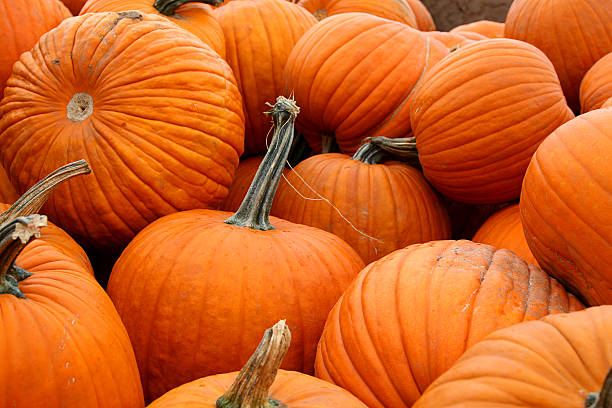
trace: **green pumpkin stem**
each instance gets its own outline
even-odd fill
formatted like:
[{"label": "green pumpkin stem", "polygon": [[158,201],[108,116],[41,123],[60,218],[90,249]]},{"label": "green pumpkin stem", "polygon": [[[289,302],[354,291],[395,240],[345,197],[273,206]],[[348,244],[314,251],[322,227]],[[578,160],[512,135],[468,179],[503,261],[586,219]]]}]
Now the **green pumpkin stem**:
[{"label": "green pumpkin stem", "polygon": [[351,158],[369,164],[378,164],[385,160],[390,159],[404,161],[418,161],[418,154],[416,148],[416,142],[414,137],[404,138],[397,138],[393,139],[381,136],[365,138],[363,143]]},{"label": "green pumpkin stem", "polygon": [[286,354],[290,344],[291,336],[289,329],[284,320],[281,320],[271,328],[267,329],[259,345],[226,393],[217,400],[215,406],[219,408],[262,408],[287,407],[282,403],[269,397],[269,390],[276,376],[278,370]]},{"label": "green pumpkin stem", "polygon": [[274,229],[269,220],[269,215],[275,193],[281,178],[284,167],[292,145],[294,134],[294,123],[299,109],[294,100],[279,96],[272,108],[267,114],[271,115],[274,123],[274,134],[269,148],[257,171],[244,199],[236,213],[227,219],[224,223],[261,230],[270,230]]},{"label": "green pumpkin stem", "polygon": [[600,392],[595,392],[587,394],[585,401],[585,408],[612,408],[612,367],[608,372],[603,384]]},{"label": "green pumpkin stem", "polygon": [[32,275],[21,268],[15,266],[15,260],[26,245],[34,238],[40,237],[40,227],[47,225],[47,218],[43,215],[34,214],[28,216],[15,218],[4,224],[0,228],[0,295],[5,294],[9,294],[21,298],[25,298],[18,286],[18,282]]},{"label": "green pumpkin stem", "polygon": [[223,3],[224,0],[155,0],[153,6],[158,12],[166,16],[171,16],[175,15],[176,10],[182,5],[186,3],[203,3],[208,4],[214,6],[218,6]]}]

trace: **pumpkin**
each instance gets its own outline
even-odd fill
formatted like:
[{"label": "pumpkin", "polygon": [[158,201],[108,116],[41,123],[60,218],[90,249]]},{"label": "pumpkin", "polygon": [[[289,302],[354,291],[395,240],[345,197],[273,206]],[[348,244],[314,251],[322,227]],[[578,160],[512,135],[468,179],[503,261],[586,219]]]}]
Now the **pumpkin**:
[{"label": "pumpkin", "polygon": [[392,160],[397,157],[387,151],[393,149],[402,150],[403,139],[374,138],[361,146],[353,157],[337,153],[315,155],[299,163],[286,177],[287,181],[280,184],[272,210],[273,215],[296,223],[305,224],[332,232],[350,244],[367,264],[380,258],[395,250],[411,244],[450,238],[450,225],[447,212],[439,198],[418,170],[404,163]]},{"label": "pumpkin", "polygon": [[612,97],[610,98],[606,101],[603,103],[601,107],[603,108],[607,108],[612,107]]},{"label": "pumpkin", "polygon": [[245,408],[292,407],[315,408],[335,407],[352,408],[367,408],[364,404],[345,390],[314,377],[293,371],[278,370],[290,344],[291,334],[287,324],[283,319],[266,331],[258,347],[240,372],[221,374],[198,379],[170,391],[152,403],[148,408]]},{"label": "pumpkin", "polygon": [[78,15],[83,6],[86,2],[88,0],[62,0],[63,4],[67,7],[73,15]]},{"label": "pumpkin", "polygon": [[487,39],[462,47],[445,58],[426,74],[411,100],[410,115],[420,161],[425,177],[440,192],[453,200],[476,204],[491,204],[514,200],[519,197],[522,180],[530,159],[540,142],[560,125],[574,117],[566,102],[553,67],[542,52],[527,43],[509,39]]},{"label": "pumpkin", "polygon": [[612,306],[601,306],[566,314],[550,315],[538,321],[530,321],[494,332],[466,352],[455,365],[432,384],[413,408],[446,408],[462,406],[500,408],[504,407],[529,408],[602,408],[612,406],[612,343],[609,338],[612,331]]},{"label": "pumpkin", "polygon": [[244,123],[240,95],[230,68],[220,57],[193,35],[161,17],[131,11],[115,13],[93,13],[65,20],[60,26],[44,35],[31,52],[24,53],[16,64],[0,107],[0,157],[13,185],[20,192],[59,164],[69,160],[85,157],[95,174],[86,181],[70,180],[48,202],[45,210],[52,220],[83,244],[108,250],[120,249],[141,229],[156,218],[178,210],[218,206],[225,197],[243,148]]},{"label": "pumpkin", "polygon": [[218,4],[219,0],[88,0],[82,8],[80,14],[99,12],[119,12],[133,10],[162,16],[166,18],[195,35],[222,57],[226,57],[225,39],[221,27],[213,15],[211,4]]},{"label": "pumpkin", "polygon": [[480,34],[488,38],[503,38],[504,36],[505,25],[503,22],[499,22],[487,20],[480,20],[474,22],[460,25],[450,30],[451,33],[475,33]]},{"label": "pumpkin", "polygon": [[408,3],[415,15],[417,24],[417,28],[422,31],[432,31],[437,30],[433,19],[429,11],[426,7],[421,0],[406,0],[407,4]]},{"label": "pumpkin", "polygon": [[[126,331],[111,301],[83,262],[83,251],[71,252],[78,245],[56,227],[49,235],[42,227],[46,224],[46,217],[35,214],[57,182],[61,182],[63,175],[55,173],[45,180],[51,183],[37,184],[9,210],[1,215],[0,238],[0,308],[3,312],[0,321],[0,340],[2,344],[0,378],[3,384],[3,391],[0,395],[0,406],[62,408],[75,407],[143,407],[143,395],[134,354]],[[69,177],[89,171],[88,165],[77,164],[64,175]]]},{"label": "pumpkin", "polygon": [[548,0],[514,0],[506,17],[505,30],[505,37],[521,40],[534,45],[544,52],[554,65],[569,105],[574,111],[579,112],[579,89],[581,80],[594,63],[612,50],[612,10],[609,0],[557,0],[552,2]]},{"label": "pumpkin", "polygon": [[560,127],[547,138],[534,154],[526,174],[521,195],[520,211],[528,245],[539,264],[592,306],[612,303],[612,227],[612,203],[608,198],[608,192],[612,190],[612,180],[606,175],[612,153],[612,109],[599,109],[579,116]]},{"label": "pumpkin", "polygon": [[283,92],[283,68],[292,49],[302,35],[318,21],[303,8],[284,0],[246,0],[233,2],[226,6],[215,9],[214,14],[223,29],[226,40],[227,60],[234,73],[242,96],[245,115],[245,155],[265,154],[269,141],[270,120],[264,113],[267,109],[266,102],[272,100]]},{"label": "pumpkin", "polygon": [[331,16],[343,13],[354,12],[361,12],[404,23],[414,28],[418,26],[415,14],[409,4],[404,0],[301,0],[298,4],[310,12],[319,20]]},{"label": "pumpkin", "polygon": [[255,156],[242,160],[236,170],[234,179],[229,189],[229,192],[220,208],[224,211],[234,212],[238,210],[247,192],[260,165],[263,160],[263,156]]},{"label": "pumpkin", "polygon": [[435,31],[429,31],[425,33],[428,37],[435,39],[439,41],[446,46],[449,50],[454,51],[460,47],[470,44],[474,42],[474,40],[468,39],[461,35],[447,32]]},{"label": "pumpkin", "polygon": [[525,236],[520,216],[519,204],[517,203],[506,207],[495,213],[478,229],[472,240],[477,242],[491,245],[498,248],[505,248],[512,251],[527,263],[537,265],[537,261],[529,249]]},{"label": "pumpkin", "polygon": [[334,139],[343,153],[354,154],[362,139],[369,136],[383,135],[392,138],[405,137],[410,131],[408,103],[416,86],[427,70],[449,52],[442,44],[403,24],[363,13],[344,13],[324,19],[302,36],[292,51],[285,67],[285,95],[293,93],[302,110],[297,125],[314,152],[329,152],[331,143]]},{"label": "pumpkin", "polygon": [[15,188],[11,183],[9,179],[8,175],[5,169],[0,165],[0,203],[11,203],[15,201],[19,196]]},{"label": "pumpkin", "polygon": [[[338,298],[363,266],[363,262],[350,246],[331,233],[268,216],[273,197],[293,138],[293,125],[298,109],[294,102],[281,97],[271,110],[274,123],[274,135],[269,149],[239,210],[234,214],[222,211],[194,210],[175,213],[159,219],[145,228],[131,241],[114,266],[107,288],[127,329],[134,347],[147,402],[184,383],[208,375],[229,372],[240,369],[256,345],[262,331],[282,317],[292,322],[294,344],[283,364],[286,369],[312,373],[316,348],[327,315]],[[194,309],[198,311],[197,318],[192,317]]]},{"label": "pumpkin", "polygon": [[468,241],[433,241],[428,243],[412,245],[394,252],[366,267],[345,292],[329,314],[318,348],[315,368],[317,377],[330,381],[346,389],[372,408],[385,407],[410,407],[433,380],[450,368],[465,351],[493,331],[527,320],[538,319],[550,313],[566,312],[582,308],[580,302],[573,296],[567,293],[561,285],[536,266],[527,264],[510,251]]},{"label": "pumpkin", "polygon": [[581,81],[579,93],[581,110],[582,113],[600,108],[608,99],[612,98],[612,51],[603,57],[592,66],[587,72]]},{"label": "pumpkin", "polygon": [[475,41],[484,40],[489,38],[485,36],[475,32],[463,31],[461,32],[452,33],[463,37],[467,39]]},{"label": "pumpkin", "polygon": [[42,35],[56,26],[65,19],[71,16],[69,11],[60,0],[39,0],[17,1],[1,0],[0,5],[3,17],[0,21],[0,29],[3,39],[3,50],[0,54],[0,97],[11,74],[13,65],[19,58],[22,53],[31,49]]}]

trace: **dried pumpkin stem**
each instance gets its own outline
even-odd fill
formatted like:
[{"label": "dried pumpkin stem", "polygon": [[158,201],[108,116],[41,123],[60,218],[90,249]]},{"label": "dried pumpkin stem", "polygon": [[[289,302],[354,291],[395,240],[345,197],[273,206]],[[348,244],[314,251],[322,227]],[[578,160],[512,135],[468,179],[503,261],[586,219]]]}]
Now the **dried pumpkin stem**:
[{"label": "dried pumpkin stem", "polygon": [[217,400],[216,408],[260,408],[287,407],[283,403],[269,398],[269,390],[273,382],[290,345],[291,335],[285,320],[281,320],[271,328],[267,329],[259,345],[226,393]]},{"label": "dried pumpkin stem", "polygon": [[585,408],[612,408],[612,367],[608,372],[603,384],[600,392],[596,392],[587,394],[585,401]]},{"label": "dried pumpkin stem", "polygon": [[24,247],[34,238],[40,237],[40,227],[47,225],[47,218],[43,215],[34,214],[24,217],[18,217],[11,220],[0,227],[0,294],[10,294],[19,298],[25,298],[18,286],[18,282],[32,275],[21,268],[15,266],[15,260]]},{"label": "dried pumpkin stem", "polygon": [[153,7],[160,13],[166,16],[171,16],[175,15],[176,10],[182,5],[186,3],[203,3],[208,4],[214,6],[218,6],[223,3],[224,0],[155,0]]},{"label": "dried pumpkin stem", "polygon": [[235,214],[227,219],[224,223],[261,230],[270,230],[274,229],[269,220],[269,215],[273,199],[281,177],[283,169],[293,142],[295,118],[300,111],[294,100],[279,96],[272,108],[267,114],[271,115],[274,123],[274,134],[269,148],[256,173],[254,178],[240,207]]},{"label": "dried pumpkin stem", "polygon": [[385,160],[390,159],[404,161],[413,161],[419,157],[416,148],[416,141],[414,137],[404,138],[397,138],[393,139],[385,137],[379,136],[377,137],[370,137],[363,140],[364,144],[361,145],[352,158],[368,164],[378,164]]}]

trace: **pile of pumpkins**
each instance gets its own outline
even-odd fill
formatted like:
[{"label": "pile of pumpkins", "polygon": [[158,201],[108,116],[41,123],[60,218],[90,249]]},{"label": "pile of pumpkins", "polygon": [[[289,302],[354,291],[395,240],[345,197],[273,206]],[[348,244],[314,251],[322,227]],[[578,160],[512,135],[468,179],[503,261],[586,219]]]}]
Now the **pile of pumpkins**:
[{"label": "pile of pumpkins", "polygon": [[2,1],[5,48],[0,64],[0,201],[5,203],[0,222],[0,345],[0,407],[221,408],[318,407],[358,408],[447,407],[612,407],[612,181],[609,168],[612,151],[612,2],[605,0],[513,0],[504,23],[481,20],[441,32],[420,0],[62,0]]}]

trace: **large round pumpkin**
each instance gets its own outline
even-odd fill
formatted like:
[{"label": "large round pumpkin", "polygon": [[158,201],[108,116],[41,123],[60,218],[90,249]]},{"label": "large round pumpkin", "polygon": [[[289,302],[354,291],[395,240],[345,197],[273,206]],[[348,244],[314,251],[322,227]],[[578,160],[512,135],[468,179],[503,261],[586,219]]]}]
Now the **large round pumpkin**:
[{"label": "large round pumpkin", "polygon": [[609,0],[514,0],[509,10],[505,25],[505,37],[526,41],[542,50],[552,62],[557,72],[569,105],[577,112],[579,111],[579,89],[582,78],[595,62],[612,50],[612,8]]},{"label": "large round pumpkin", "polygon": [[67,161],[86,158],[95,174],[86,181],[72,180],[50,199],[45,211],[53,221],[65,229],[80,242],[94,247],[121,248],[141,229],[156,218],[177,210],[216,207],[225,197],[243,148],[244,123],[240,95],[230,68],[220,57],[193,35],[160,17],[131,11],[115,13],[93,13],[65,20],[60,26],[44,35],[31,52],[24,53],[15,67],[0,107],[0,156],[12,182],[19,191],[23,191],[41,177]]},{"label": "large round pumpkin", "polygon": [[521,195],[520,209],[527,242],[539,264],[592,306],[612,303],[612,201],[608,198],[612,187],[612,180],[609,176],[609,159],[612,155],[612,109],[599,109],[579,116],[553,132],[540,146],[534,155],[526,174]]},{"label": "large round pumpkin", "polygon": [[411,120],[420,162],[425,176],[437,190],[454,200],[478,204],[490,204],[513,200],[519,197],[523,177],[530,160],[538,145],[557,127],[574,117],[565,100],[554,69],[544,54],[536,48],[524,42],[508,39],[490,39],[475,42],[451,53],[426,74],[411,100]]},{"label": "large round pumpkin", "polygon": [[580,86],[580,100],[581,112],[587,112],[602,107],[607,100],[612,97],[612,51],[594,64],[585,75],[582,80]]},{"label": "large round pumpkin", "polygon": [[392,407],[397,408],[410,407],[433,380],[446,371],[467,349],[493,331],[527,320],[538,319],[550,313],[566,312],[582,308],[581,304],[559,284],[536,266],[528,265],[510,251],[468,241],[434,241],[424,244],[416,244],[394,252],[365,268],[346,291],[330,313],[317,352],[316,375],[348,390],[372,408]]}]

